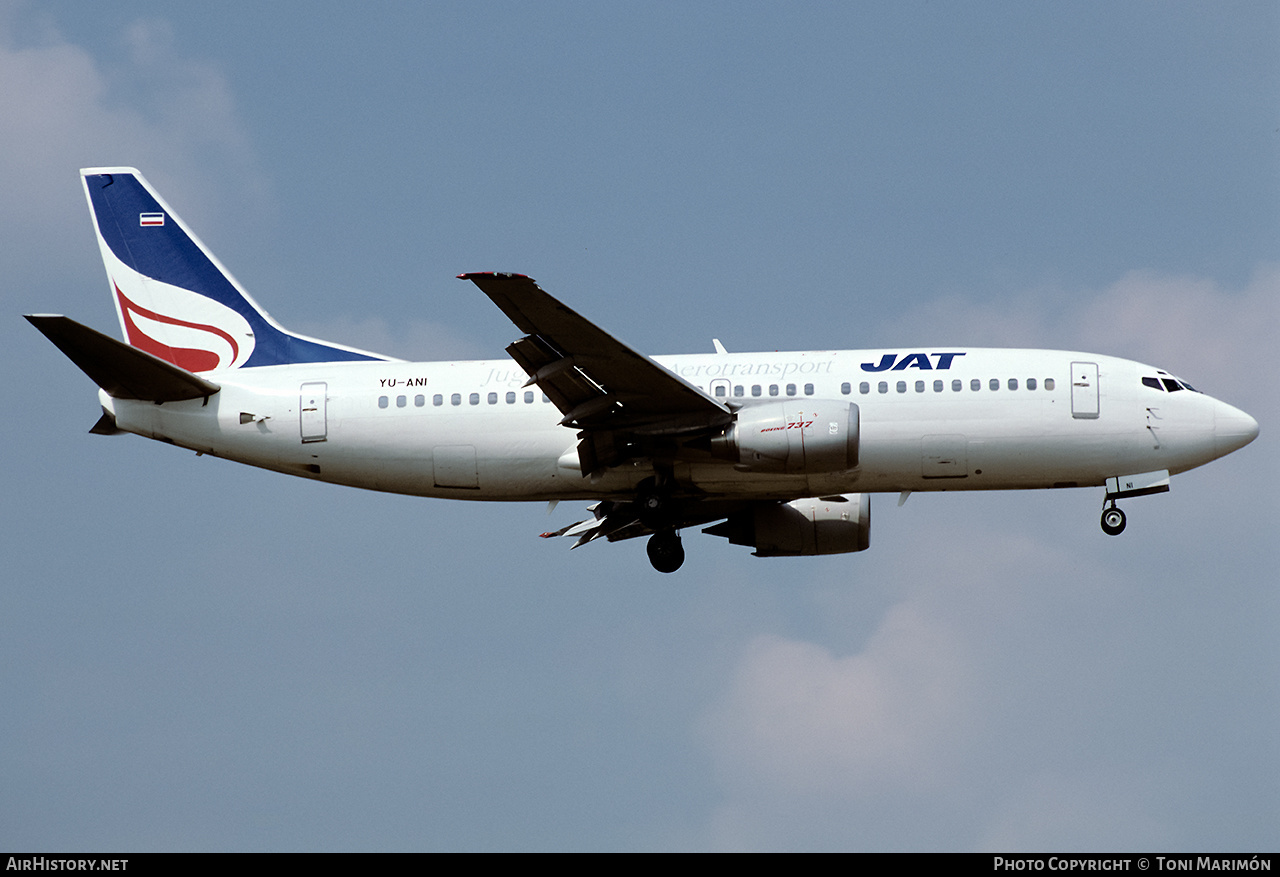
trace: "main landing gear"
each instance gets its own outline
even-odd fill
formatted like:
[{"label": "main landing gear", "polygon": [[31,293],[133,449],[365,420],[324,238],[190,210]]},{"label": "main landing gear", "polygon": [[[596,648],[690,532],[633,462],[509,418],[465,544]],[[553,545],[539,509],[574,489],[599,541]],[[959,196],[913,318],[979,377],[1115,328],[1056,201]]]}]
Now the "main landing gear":
[{"label": "main landing gear", "polygon": [[658,571],[664,573],[673,573],[681,567],[685,558],[685,554],[680,537],[675,530],[662,530],[651,536],[647,544],[647,553],[652,566]]},{"label": "main landing gear", "polygon": [[1110,505],[1103,510],[1101,518],[1101,528],[1107,535],[1116,536],[1124,531],[1126,524],[1126,517],[1123,511],[1115,505],[1115,501],[1111,500]]},{"label": "main landing gear", "polygon": [[679,501],[673,496],[674,479],[668,468],[657,472],[654,477],[647,479],[639,485],[633,507],[638,520],[653,533],[647,544],[647,555],[654,569],[663,573],[673,573],[681,567],[686,557],[681,540],[676,528],[680,519]]}]

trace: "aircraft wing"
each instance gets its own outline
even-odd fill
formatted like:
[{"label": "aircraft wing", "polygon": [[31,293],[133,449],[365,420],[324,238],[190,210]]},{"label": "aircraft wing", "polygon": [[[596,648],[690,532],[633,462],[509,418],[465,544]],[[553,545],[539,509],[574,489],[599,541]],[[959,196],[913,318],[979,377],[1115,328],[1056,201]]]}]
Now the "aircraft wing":
[{"label": "aircraft wing", "polygon": [[[539,288],[533,279],[517,274],[467,273],[458,278],[473,281],[526,335],[505,349],[564,415],[562,424],[582,430],[585,435],[611,433],[616,440],[619,433],[644,436],[693,435],[719,427],[731,420],[731,412],[723,403],[617,339]],[[600,443],[598,457],[582,456],[584,474],[622,458],[608,449],[618,442],[612,440]]]}]

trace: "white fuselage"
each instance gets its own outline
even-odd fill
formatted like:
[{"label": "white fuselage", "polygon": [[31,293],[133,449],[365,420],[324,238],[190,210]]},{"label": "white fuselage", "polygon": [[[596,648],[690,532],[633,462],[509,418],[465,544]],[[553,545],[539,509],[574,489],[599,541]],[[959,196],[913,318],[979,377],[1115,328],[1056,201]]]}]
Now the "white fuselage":
[{"label": "white fuselage", "polygon": [[[1142,377],[1168,376],[1149,366],[1108,356],[1065,351],[945,348],[950,353],[881,350],[712,354],[653,357],[660,364],[734,408],[781,402],[801,417],[816,401],[833,400],[857,404],[860,416],[859,465],[845,472],[787,474],[746,471],[730,462],[697,453],[673,462],[676,481],[709,496],[778,499],[858,492],[1007,489],[1102,485],[1108,477],[1161,470],[1176,473],[1204,464],[1248,442],[1257,426],[1246,414],[1199,392],[1148,387]],[[562,416],[513,362],[501,360],[470,362],[348,362],[231,369],[206,374],[222,388],[209,399],[157,404],[100,397],[120,429],[209,454],[318,480],[406,494],[476,500],[623,499],[655,471],[649,461],[635,461],[590,480],[580,473],[575,430],[559,425]]]}]

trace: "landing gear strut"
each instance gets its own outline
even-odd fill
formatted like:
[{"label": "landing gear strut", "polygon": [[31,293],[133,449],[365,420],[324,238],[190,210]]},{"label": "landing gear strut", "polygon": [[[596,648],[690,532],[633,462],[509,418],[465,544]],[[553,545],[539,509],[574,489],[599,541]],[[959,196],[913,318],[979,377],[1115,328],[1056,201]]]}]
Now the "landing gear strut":
[{"label": "landing gear strut", "polygon": [[650,538],[647,544],[647,553],[652,566],[658,571],[664,573],[673,573],[681,567],[685,558],[685,554],[680,537],[675,530],[664,530],[656,533]]},{"label": "landing gear strut", "polygon": [[1107,535],[1116,536],[1124,531],[1126,524],[1126,517],[1123,511],[1116,506],[1113,499],[1110,506],[1104,509],[1101,518],[1101,528]]},{"label": "landing gear strut", "polygon": [[673,481],[672,477],[660,473],[638,485],[634,504],[637,517],[651,530],[659,533],[670,528],[676,503],[672,495]]}]

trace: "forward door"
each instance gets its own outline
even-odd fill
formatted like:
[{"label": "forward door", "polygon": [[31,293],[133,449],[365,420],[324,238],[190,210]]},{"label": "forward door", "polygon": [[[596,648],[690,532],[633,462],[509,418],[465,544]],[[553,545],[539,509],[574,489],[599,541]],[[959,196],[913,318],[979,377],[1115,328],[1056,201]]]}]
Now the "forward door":
[{"label": "forward door", "polygon": [[1071,367],[1071,400],[1073,417],[1077,419],[1095,419],[1099,417],[1099,407],[1098,364],[1090,362],[1072,362]]}]

